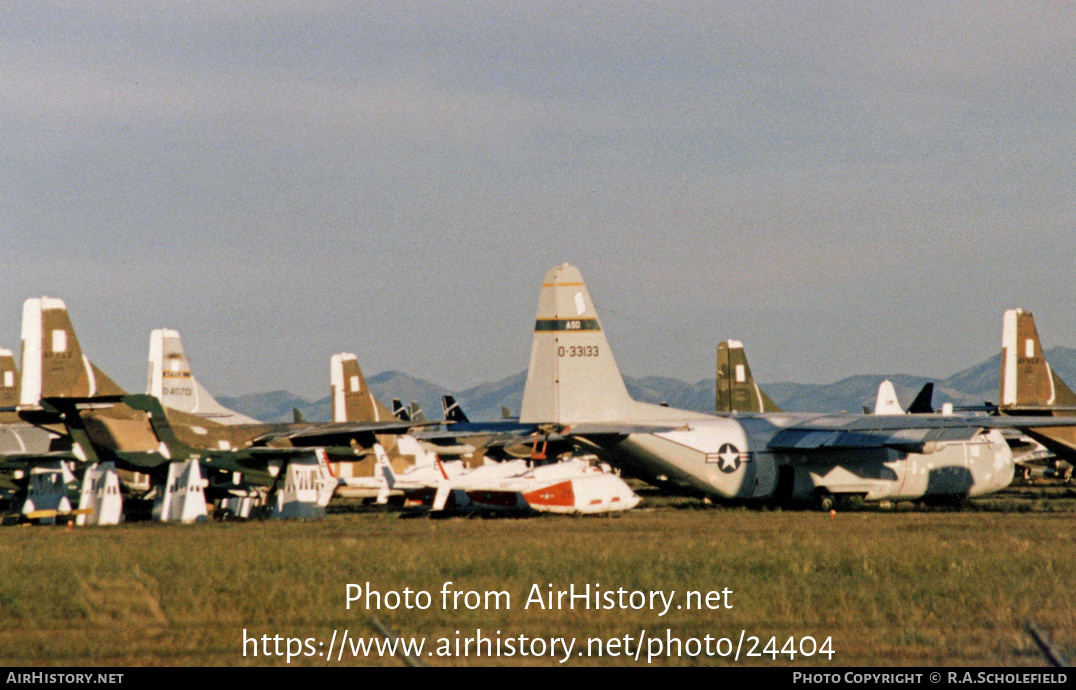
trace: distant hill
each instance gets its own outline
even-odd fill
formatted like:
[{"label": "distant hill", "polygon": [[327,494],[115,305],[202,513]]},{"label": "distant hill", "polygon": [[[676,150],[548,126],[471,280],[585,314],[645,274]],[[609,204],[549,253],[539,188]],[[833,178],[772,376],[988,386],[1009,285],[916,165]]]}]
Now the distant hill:
[{"label": "distant hill", "polygon": [[[759,385],[783,410],[799,412],[861,412],[864,405],[873,406],[878,386],[883,379],[892,380],[902,406],[907,406],[926,382],[933,382],[935,387],[933,405],[938,410],[945,401],[958,405],[978,405],[985,401],[997,402],[1000,377],[1000,354],[942,380],[901,374],[856,375],[829,384],[765,383]],[[406,403],[417,400],[429,419],[441,419],[441,395],[451,392],[469,416],[476,420],[500,419],[502,406],[508,407],[513,415],[519,414],[526,377],[525,372],[456,392],[396,370],[369,377],[368,382],[378,399],[390,407],[392,398],[399,398]],[[714,410],[715,381],[711,379],[690,383],[673,378],[652,376],[637,379],[625,377],[625,384],[633,397],[646,402],[668,404],[672,407],[707,412]],[[330,399],[308,401],[284,390],[236,397],[219,397],[222,404],[241,413],[265,421],[291,421],[293,408],[299,408],[309,421],[328,421],[331,417]],[[1048,360],[1060,377],[1076,389],[1076,349],[1057,347],[1045,352]]]}]

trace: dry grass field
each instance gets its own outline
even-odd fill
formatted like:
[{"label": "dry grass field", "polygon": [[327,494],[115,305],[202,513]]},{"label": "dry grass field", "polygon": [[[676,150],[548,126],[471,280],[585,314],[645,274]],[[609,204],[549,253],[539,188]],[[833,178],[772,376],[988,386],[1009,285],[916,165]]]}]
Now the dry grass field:
[{"label": "dry grass field", "polygon": [[[293,638],[290,665],[402,664],[394,655],[339,653],[341,636],[381,639],[369,623],[373,614],[401,636],[425,639],[422,661],[430,665],[558,664],[564,650],[547,648],[544,656],[455,654],[455,642],[477,634],[537,653],[532,637],[574,639],[568,664],[648,665],[654,665],[735,664],[816,666],[915,665],[1045,665],[1024,627],[1033,619],[1071,659],[1076,642],[1076,490],[1065,487],[1016,487],[962,510],[867,509],[829,513],[713,508],[692,500],[648,496],[641,509],[617,517],[431,520],[343,506],[323,521],[216,523],[183,526],[133,523],[114,528],[11,527],[0,530],[0,662],[6,665],[287,665],[288,638]],[[573,585],[671,595],[670,609],[557,610],[523,607],[534,584],[544,593]],[[345,606],[349,582],[386,592],[428,592],[429,608],[368,611],[361,600]],[[744,636],[739,659],[658,649],[653,640],[681,639],[736,644]],[[444,608],[440,592],[447,581],[452,592],[508,592],[499,609],[468,609],[466,594]],[[725,591],[710,598],[721,608],[684,609],[687,591]],[[808,635],[819,645],[830,637],[833,655],[800,656],[798,649]],[[602,639],[604,655],[587,654],[589,638]],[[642,633],[646,641],[637,662],[633,653]],[[760,638],[753,657],[747,657],[751,637]]]}]

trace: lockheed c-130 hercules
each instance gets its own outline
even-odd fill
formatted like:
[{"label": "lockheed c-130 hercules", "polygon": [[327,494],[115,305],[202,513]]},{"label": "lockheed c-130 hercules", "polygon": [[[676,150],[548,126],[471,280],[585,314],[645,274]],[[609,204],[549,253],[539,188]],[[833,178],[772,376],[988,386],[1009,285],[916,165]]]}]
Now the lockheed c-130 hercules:
[{"label": "lockheed c-130 hercules", "polygon": [[565,436],[611,464],[648,482],[724,502],[815,503],[826,508],[838,496],[858,496],[868,501],[899,500],[957,501],[1002,489],[1010,484],[1014,473],[1013,456],[999,429],[1074,425],[1075,420],[1013,417],[766,413],[715,415],[635,401],[628,393],[579,270],[566,264],[550,269],[542,283],[520,419],[522,423],[557,424]]}]

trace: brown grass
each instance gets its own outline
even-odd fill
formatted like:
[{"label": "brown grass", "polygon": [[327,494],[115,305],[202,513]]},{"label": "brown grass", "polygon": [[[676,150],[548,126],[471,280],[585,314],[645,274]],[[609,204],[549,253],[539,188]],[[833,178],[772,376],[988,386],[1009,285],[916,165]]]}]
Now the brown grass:
[{"label": "brown grass", "polygon": [[[192,525],[130,524],[113,528],[7,528],[0,532],[0,662],[10,665],[188,665],[285,664],[283,658],[243,655],[242,634],[318,639],[327,647],[334,632],[373,637],[369,622],[373,613],[399,634],[452,639],[475,634],[577,637],[576,652],[592,637],[654,636],[738,638],[776,636],[779,649],[791,637],[832,638],[833,657],[763,656],[735,663],[853,666],[866,665],[1042,665],[1042,658],[1022,627],[1032,619],[1070,656],[1076,641],[1076,547],[1074,510],[1055,500],[1049,512],[980,510],[926,512],[902,510],[823,513],[700,508],[698,503],[677,499],[657,502],[661,507],[610,518],[461,519],[403,519],[398,513],[358,512],[334,514],[319,522],[259,522]],[[652,611],[523,610],[529,588],[597,584],[607,589],[675,591],[680,605],[686,590],[731,590],[732,608],[698,611],[672,610],[662,618]],[[430,610],[367,611],[358,605],[345,609],[345,585],[369,583],[378,591],[426,590],[434,596]],[[512,610],[441,610],[439,591],[447,580],[458,590],[507,590],[512,596]],[[429,664],[556,663],[552,658],[477,658],[424,658]],[[292,665],[400,663],[396,658],[345,657],[341,661],[299,656]],[[733,663],[719,658],[656,657],[654,664]],[[573,656],[571,663],[637,663],[622,657],[599,659]]]}]

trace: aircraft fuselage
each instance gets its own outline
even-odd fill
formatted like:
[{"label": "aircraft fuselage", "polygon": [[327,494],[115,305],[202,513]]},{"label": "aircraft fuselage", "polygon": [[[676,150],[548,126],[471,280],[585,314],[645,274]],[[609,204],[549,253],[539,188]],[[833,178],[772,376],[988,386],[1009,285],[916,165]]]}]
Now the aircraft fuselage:
[{"label": "aircraft fuselage", "polygon": [[[970,440],[954,440],[927,444],[919,451],[886,446],[855,448],[819,448],[800,451],[772,450],[769,444],[777,433],[788,427],[762,416],[692,420],[679,429],[613,436],[596,435],[586,439],[596,454],[624,471],[654,484],[672,486],[722,502],[775,501],[779,503],[809,503],[823,496],[858,496],[870,501],[894,500],[957,499],[993,492],[1010,485],[1015,470],[1011,451],[998,430],[983,431]],[[781,416],[792,425],[796,417]]]}]

